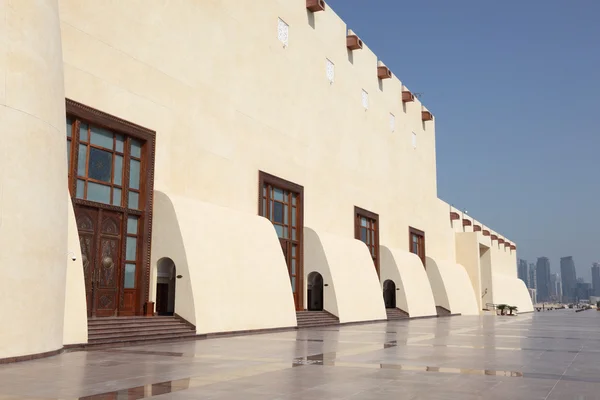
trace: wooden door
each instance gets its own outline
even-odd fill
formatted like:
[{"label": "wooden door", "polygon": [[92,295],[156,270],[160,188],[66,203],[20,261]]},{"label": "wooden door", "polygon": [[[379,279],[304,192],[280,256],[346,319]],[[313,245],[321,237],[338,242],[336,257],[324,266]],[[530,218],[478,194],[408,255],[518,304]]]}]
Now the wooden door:
[{"label": "wooden door", "polygon": [[101,317],[117,315],[122,278],[121,277],[121,250],[123,214],[118,212],[104,210],[100,210],[100,230],[98,234],[98,241],[96,271],[96,287],[97,293],[95,297],[95,306],[96,316]]},{"label": "wooden door", "polygon": [[77,207],[75,210],[76,220],[79,236],[82,258],[86,296],[87,310],[88,317],[93,316],[94,297],[94,293],[96,254],[96,242],[95,237],[98,219],[98,210],[85,207]]},{"label": "wooden door", "polygon": [[122,213],[77,205],[75,209],[76,218],[81,248],[86,294],[87,311],[88,317],[96,317],[116,316],[118,312],[119,298],[121,290],[121,263],[122,225],[123,217]]},{"label": "wooden door", "polygon": [[166,315],[168,312],[169,288],[169,284],[165,283],[157,283],[156,306],[156,312],[160,315]]}]

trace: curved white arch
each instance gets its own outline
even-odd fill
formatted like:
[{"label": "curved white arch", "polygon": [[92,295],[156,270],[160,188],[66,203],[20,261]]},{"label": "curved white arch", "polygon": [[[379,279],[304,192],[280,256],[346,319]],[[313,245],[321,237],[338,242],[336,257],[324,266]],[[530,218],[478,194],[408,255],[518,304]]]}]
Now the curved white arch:
[{"label": "curved white arch", "polygon": [[531,301],[531,298],[523,280],[506,275],[496,273],[492,275],[493,287],[493,302],[496,304],[505,304],[518,307],[518,312],[533,312],[533,305]]},{"label": "curved white arch", "polygon": [[466,315],[479,315],[476,296],[472,285],[466,270],[460,264],[446,261],[438,262],[427,256],[427,274],[430,282],[436,305],[446,308],[452,313]]},{"label": "curved white arch", "polygon": [[428,277],[420,258],[416,255],[400,249],[392,249],[385,246],[380,246],[380,254],[381,258],[380,267],[380,276],[382,288],[384,280],[391,280],[395,283],[398,290],[396,292],[396,307],[408,313],[410,317],[435,316],[436,312],[435,303]]},{"label": "curved white arch", "polygon": [[320,272],[328,286],[324,287],[324,309],[338,317],[341,323],[378,320],[383,320],[387,319],[381,289],[373,261],[365,244],[355,239],[346,238],[331,234],[318,233],[313,229],[304,227],[304,261],[305,279],[311,271]]},{"label": "curved white arch", "polygon": [[[183,277],[177,280],[175,312],[196,326],[197,333],[205,333],[290,327],[297,325],[292,291],[286,263],[273,224],[261,217],[178,196],[170,195],[162,191],[155,191],[154,214],[152,242],[152,266],[156,275],[156,263],[160,258],[169,257],[175,262],[177,274]],[[151,287],[155,287],[155,279]]]}]

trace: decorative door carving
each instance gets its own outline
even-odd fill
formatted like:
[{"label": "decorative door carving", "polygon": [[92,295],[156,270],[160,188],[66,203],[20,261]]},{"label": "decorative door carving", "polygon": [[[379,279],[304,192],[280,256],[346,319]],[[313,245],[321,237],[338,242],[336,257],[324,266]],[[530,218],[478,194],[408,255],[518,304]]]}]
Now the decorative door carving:
[{"label": "decorative door carving", "polygon": [[121,290],[121,257],[122,229],[123,213],[81,206],[76,206],[75,211],[81,248],[86,294],[88,317],[96,317],[117,316],[119,301],[119,294]]},{"label": "decorative door carving", "polygon": [[123,214],[105,210],[100,210],[100,222],[99,243],[96,266],[97,271],[96,278],[96,287],[97,291],[96,302],[96,316],[100,317],[116,315],[118,309],[121,278],[121,260],[120,256],[121,250],[121,238]]},{"label": "decorative door carving", "polygon": [[76,219],[79,236],[82,258],[84,277],[86,296],[87,309],[88,317],[92,316],[94,291],[95,261],[95,235],[98,216],[98,210],[87,208],[78,208],[76,210]]}]

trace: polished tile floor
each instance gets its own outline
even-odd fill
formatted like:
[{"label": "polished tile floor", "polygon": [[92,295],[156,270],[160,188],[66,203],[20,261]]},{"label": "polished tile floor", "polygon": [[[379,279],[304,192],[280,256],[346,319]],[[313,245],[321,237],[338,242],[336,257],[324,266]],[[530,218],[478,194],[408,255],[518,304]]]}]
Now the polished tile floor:
[{"label": "polished tile floor", "polygon": [[141,399],[151,397],[162,399],[314,399],[354,399],[359,400],[382,399],[600,399],[600,312],[593,310],[577,313],[572,310],[556,310],[510,317],[454,317],[333,327],[166,344],[159,344],[104,350],[65,353],[51,358],[0,366],[0,400],[17,399]]}]

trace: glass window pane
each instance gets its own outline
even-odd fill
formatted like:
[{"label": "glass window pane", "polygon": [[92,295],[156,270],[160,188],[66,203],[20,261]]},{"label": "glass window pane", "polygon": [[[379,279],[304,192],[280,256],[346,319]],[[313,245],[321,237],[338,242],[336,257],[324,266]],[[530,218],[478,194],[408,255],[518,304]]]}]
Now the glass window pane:
[{"label": "glass window pane", "polygon": [[80,135],[80,141],[87,142],[88,140],[88,125],[84,123],[80,123],[80,132],[79,137]]},{"label": "glass window pane", "polygon": [[71,138],[72,136],[72,127],[73,121],[71,118],[67,118],[66,121],[66,131],[67,137]]},{"label": "glass window pane", "polygon": [[115,135],[116,139],[115,144],[116,142],[115,150],[118,152],[124,152],[124,137],[121,135],[117,134]]},{"label": "glass window pane", "polygon": [[292,248],[292,257],[296,257],[296,253],[297,245],[293,245]]},{"label": "glass window pane", "polygon": [[114,178],[114,184],[118,185],[122,185],[123,165],[123,157],[118,155],[115,156]]},{"label": "glass window pane", "polygon": [[140,162],[136,160],[131,160],[130,163],[130,175],[129,184],[130,188],[137,189],[139,189],[140,183]]},{"label": "glass window pane", "polygon": [[291,224],[292,226],[296,226],[296,217],[297,211],[296,207],[292,207],[292,213]]},{"label": "glass window pane", "polygon": [[90,148],[89,162],[88,169],[88,177],[109,183],[111,182],[112,169],[113,157],[112,153],[102,150],[95,148]]},{"label": "glass window pane", "polygon": [[297,195],[296,194],[292,194],[292,205],[296,205],[297,197]]},{"label": "glass window pane", "polygon": [[289,235],[288,228],[289,227],[285,226],[283,228],[283,237],[285,238],[289,238]]},{"label": "glass window pane", "polygon": [[363,227],[361,227],[360,230],[360,240],[366,243],[367,243],[367,229]]},{"label": "glass window pane", "polygon": [[291,279],[291,284],[293,292],[294,293],[296,293],[296,277],[292,276]]},{"label": "glass window pane", "polygon": [[76,197],[82,199],[84,199],[84,194],[85,182],[82,180],[77,180],[76,191]]},{"label": "glass window pane", "polygon": [[289,207],[286,203],[284,206],[284,212],[283,210],[284,218],[284,224],[286,225],[288,224],[289,216],[288,218],[289,211]]},{"label": "glass window pane", "polygon": [[124,281],[124,288],[127,289],[131,289],[135,288],[135,275],[136,265],[134,264],[126,264],[125,266]]},{"label": "glass window pane", "polygon": [[272,220],[273,218],[274,211],[273,210],[273,205],[274,203],[271,199],[270,203],[269,214],[269,219]]},{"label": "glass window pane", "polygon": [[283,208],[284,208],[282,203],[275,202],[274,205],[273,221],[279,223],[283,223],[284,218],[283,217]]},{"label": "glass window pane", "polygon": [[284,238],[283,233],[283,227],[279,225],[274,225],[275,229],[277,233],[278,237],[283,238]]},{"label": "glass window pane", "polygon": [[138,209],[139,207],[139,194],[135,192],[129,192],[128,201],[128,207],[134,209]]},{"label": "glass window pane", "polygon": [[296,240],[296,228],[292,228],[292,240]]},{"label": "glass window pane", "polygon": [[79,146],[78,157],[78,163],[77,174],[80,176],[84,176],[86,175],[87,153],[87,146],[85,145],[80,144]]},{"label": "glass window pane", "polygon": [[360,217],[360,222],[362,227],[366,227],[367,225],[367,219],[363,217]]},{"label": "glass window pane", "polygon": [[107,204],[110,204],[110,186],[103,185],[91,182],[88,181],[87,186],[87,199],[93,201],[99,202]]},{"label": "glass window pane", "polygon": [[141,158],[141,145],[140,141],[133,139],[131,141],[131,155],[138,158]]},{"label": "glass window pane", "polygon": [[296,259],[291,259],[291,274],[294,275],[296,274]]},{"label": "glass window pane", "polygon": [[375,232],[373,229],[371,232],[371,242],[374,246],[375,244]]},{"label": "glass window pane", "polygon": [[274,188],[273,198],[276,200],[281,201],[285,200],[284,199],[283,194],[284,194],[283,190],[276,188]]},{"label": "glass window pane", "polygon": [[263,186],[262,191],[263,198],[264,197],[266,197],[267,190],[266,186]]},{"label": "glass window pane", "polygon": [[267,216],[266,211],[266,201],[264,198],[262,201],[262,216]]},{"label": "glass window pane", "polygon": [[92,125],[90,129],[91,133],[90,142],[95,145],[103,147],[108,149],[113,150],[114,145],[113,141],[114,135],[113,133],[107,130]]},{"label": "glass window pane", "polygon": [[137,235],[138,231],[138,218],[134,216],[130,216],[128,217],[127,226],[127,233]]},{"label": "glass window pane", "polygon": [[132,237],[127,237],[126,240],[126,260],[136,260],[137,239],[138,238]]},{"label": "glass window pane", "polygon": [[122,190],[117,188],[114,188],[113,190],[112,203],[114,205],[121,206],[122,200]]}]

